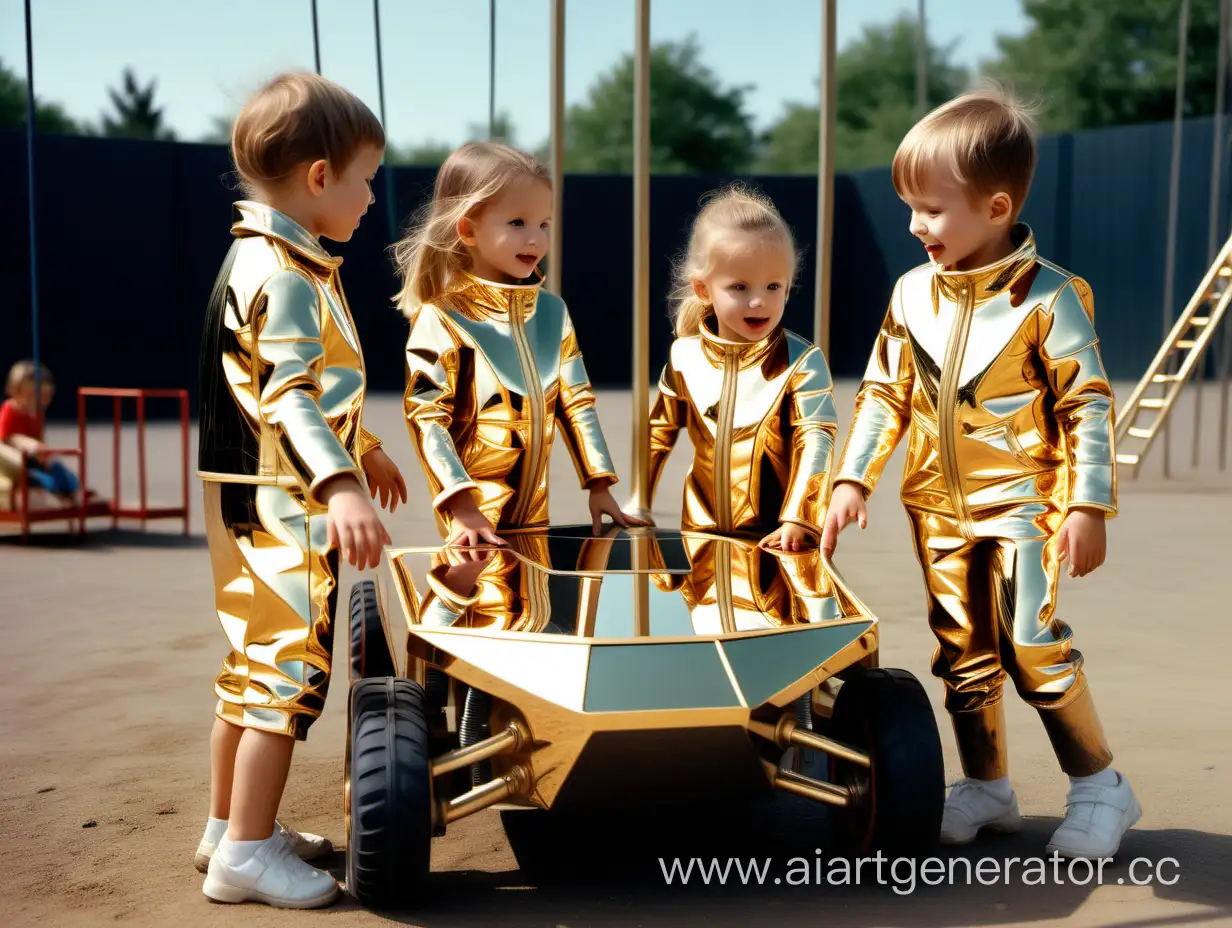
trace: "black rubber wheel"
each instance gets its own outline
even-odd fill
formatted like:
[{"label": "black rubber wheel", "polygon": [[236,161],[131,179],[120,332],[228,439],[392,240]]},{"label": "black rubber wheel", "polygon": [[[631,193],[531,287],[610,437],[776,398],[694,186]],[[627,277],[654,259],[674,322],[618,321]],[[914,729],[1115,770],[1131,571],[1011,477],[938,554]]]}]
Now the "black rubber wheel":
[{"label": "black rubber wheel", "polygon": [[378,596],[375,582],[371,580],[360,580],[352,586],[349,605],[350,617],[350,680],[352,684],[364,679],[398,676],[396,666],[390,649],[378,603]]},{"label": "black rubber wheel", "polygon": [[347,799],[348,841],[346,889],[364,907],[390,909],[405,908],[424,897],[430,872],[432,829],[432,794],[425,693],[417,682],[393,677],[363,680],[351,687],[347,772],[348,782]]},{"label": "black rubber wheel", "polygon": [[852,853],[862,855],[879,849],[888,855],[909,857],[932,853],[939,839],[945,792],[943,752],[933,710],[921,683],[910,673],[901,669],[869,668],[845,681],[839,691],[825,735],[868,752],[872,768],[830,757],[830,780],[852,791],[853,804],[836,810],[839,837]]}]

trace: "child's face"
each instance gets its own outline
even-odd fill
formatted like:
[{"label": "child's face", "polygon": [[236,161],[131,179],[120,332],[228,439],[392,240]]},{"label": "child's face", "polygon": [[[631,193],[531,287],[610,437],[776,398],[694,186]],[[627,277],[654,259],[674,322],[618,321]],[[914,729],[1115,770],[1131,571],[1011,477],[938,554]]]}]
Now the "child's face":
[{"label": "child's face", "polygon": [[35,399],[35,390],[33,380],[28,380],[17,386],[12,396],[17,405],[23,409],[33,413],[40,410],[47,410],[54,396],[54,385],[47,383],[40,384],[41,403],[36,406]]},{"label": "child's face", "polygon": [[990,246],[1004,239],[1009,225],[1009,197],[1003,193],[972,197],[946,166],[936,164],[929,173],[921,190],[905,194],[902,199],[911,209],[910,232],[920,240],[933,264],[939,267],[969,269],[999,259],[999,255],[990,255]]},{"label": "child's face", "polygon": [[694,293],[714,306],[719,337],[732,341],[758,341],[774,330],[782,320],[791,277],[791,255],[785,243],[778,237],[755,233],[738,232],[730,234],[714,246],[711,273],[693,280]]},{"label": "child's face", "polygon": [[315,197],[313,208],[316,228],[322,236],[338,242],[350,241],[368,207],[375,201],[370,184],[383,158],[383,148],[365,144],[356,154],[341,175],[336,175],[322,162],[316,162],[311,170],[309,181]]},{"label": "child's face", "polygon": [[476,215],[464,218],[459,224],[459,234],[471,255],[473,273],[482,278],[508,282],[523,280],[531,276],[538,264],[548,252],[550,223],[552,219],[553,200],[551,187],[539,179],[529,179],[514,182],[481,208]]}]

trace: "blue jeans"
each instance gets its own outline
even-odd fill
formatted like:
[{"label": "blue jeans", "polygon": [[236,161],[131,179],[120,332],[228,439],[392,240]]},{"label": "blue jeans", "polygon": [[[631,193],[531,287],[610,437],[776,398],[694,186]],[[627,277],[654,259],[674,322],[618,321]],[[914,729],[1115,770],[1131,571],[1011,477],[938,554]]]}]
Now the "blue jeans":
[{"label": "blue jeans", "polygon": [[28,467],[28,474],[31,483],[55,495],[70,495],[78,489],[79,484],[76,477],[63,462],[54,458],[46,468],[31,460]]}]

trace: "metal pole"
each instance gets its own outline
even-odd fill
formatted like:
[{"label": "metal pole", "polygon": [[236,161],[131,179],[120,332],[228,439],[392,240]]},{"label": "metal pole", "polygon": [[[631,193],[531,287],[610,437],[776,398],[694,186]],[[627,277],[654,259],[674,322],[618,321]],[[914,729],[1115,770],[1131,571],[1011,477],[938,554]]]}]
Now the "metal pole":
[{"label": "metal pole", "polygon": [[495,74],[496,52],[496,25],[495,0],[489,0],[489,128],[488,135],[491,140],[495,135],[495,96],[496,78]]},{"label": "metal pole", "polygon": [[633,358],[632,382],[633,422],[632,450],[633,460],[632,501],[637,510],[649,509],[648,479],[649,460],[649,313],[650,105],[650,0],[636,0],[634,123],[634,273],[632,354]]},{"label": "metal pole", "polygon": [[317,12],[317,0],[311,0],[312,27],[315,70],[318,75],[321,74],[319,39],[318,17]]},{"label": "metal pole", "polygon": [[552,37],[550,63],[551,108],[550,117],[550,165],[552,174],[553,210],[550,232],[547,290],[561,295],[562,280],[561,265],[563,241],[564,125],[565,0],[551,0]]},{"label": "metal pole", "polygon": [[928,54],[925,7],[925,0],[918,0],[917,64],[916,75],[916,107],[918,116],[921,117],[926,114],[928,101],[927,86],[927,58]]},{"label": "metal pole", "polygon": [[[1182,0],[1179,30],[1176,93],[1175,97],[1166,253],[1163,308],[1161,319],[1161,341],[1166,340],[1173,325],[1173,295],[1175,271],[1175,258],[1179,197],[1180,163],[1187,49],[1187,40],[1190,0]],[[1170,436],[1169,423],[1165,421],[1163,430],[1164,446],[1164,477],[1170,476]],[[1170,361],[1166,372],[1172,373]]]},{"label": "metal pole", "polygon": [[[1208,267],[1214,262],[1219,244],[1218,240],[1220,212],[1219,201],[1222,167],[1222,147],[1224,99],[1226,78],[1227,49],[1225,39],[1227,27],[1227,12],[1228,0],[1220,0],[1215,109],[1214,118],[1208,232]],[[1205,362],[1197,372],[1191,464],[1196,468],[1200,460],[1203,396],[1205,387],[1204,378],[1206,366]]]},{"label": "metal pole", "polygon": [[828,356],[830,348],[830,309],[831,243],[833,222],[835,84],[836,14],[837,0],[822,0],[821,61],[819,81],[819,137],[817,235],[814,324],[814,343]]},{"label": "metal pole", "polygon": [[24,0],[26,57],[26,80],[27,86],[26,117],[28,212],[30,253],[29,264],[32,336],[32,358],[34,366],[34,387],[39,420],[42,421],[40,363],[39,315],[38,294],[36,214],[35,159],[36,108],[34,83],[31,0]]},{"label": "metal pole", "polygon": [[[1218,377],[1221,385],[1218,449],[1219,468],[1221,472],[1226,469],[1229,421],[1229,399],[1232,370],[1232,324],[1225,315],[1224,324],[1224,339],[1221,347]],[[1221,45],[1226,47],[1232,40],[1232,32],[1226,19],[1221,19]],[[1226,147],[1219,157],[1226,157]],[[1232,3],[1232,0],[1224,0],[1225,4]]]},{"label": "metal pole", "polygon": [[384,182],[388,231],[390,241],[394,241],[396,237],[397,222],[396,214],[395,177],[388,160],[388,126],[386,114],[380,17],[380,0],[373,0],[374,32],[376,51],[376,65],[378,85],[378,96],[381,122],[386,134],[387,144],[381,161],[385,169]]}]

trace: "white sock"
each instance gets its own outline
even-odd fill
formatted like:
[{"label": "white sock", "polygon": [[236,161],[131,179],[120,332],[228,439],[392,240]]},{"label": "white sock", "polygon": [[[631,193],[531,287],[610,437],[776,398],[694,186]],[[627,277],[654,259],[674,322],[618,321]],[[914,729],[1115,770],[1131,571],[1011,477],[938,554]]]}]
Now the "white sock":
[{"label": "white sock", "polygon": [[1087,783],[1096,785],[1107,786],[1116,786],[1118,782],[1118,776],[1115,770],[1110,767],[1106,767],[1095,774],[1083,777],[1069,777],[1071,786],[1076,786]]},{"label": "white sock", "polygon": [[983,780],[979,781],[982,787],[991,795],[995,798],[1003,802],[1007,802],[1011,799],[1012,792],[1008,775],[995,780]]},{"label": "white sock", "polygon": [[268,841],[278,836],[276,831],[267,839],[243,841],[233,841],[225,837],[219,842],[216,853],[220,855],[225,862],[232,866],[239,866],[250,860],[259,848]]},{"label": "white sock", "polygon": [[224,835],[226,831],[228,823],[226,819],[218,819],[213,817],[209,817],[207,823],[203,839],[209,843],[217,845]]}]

